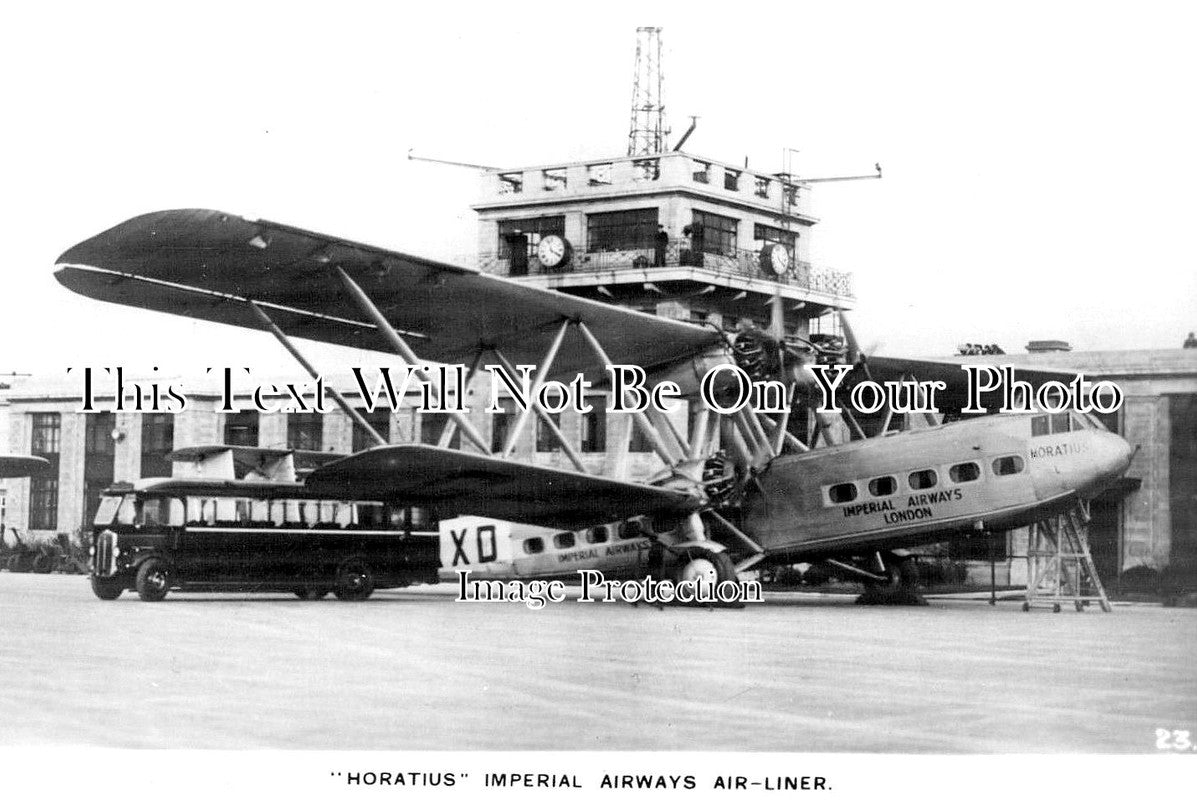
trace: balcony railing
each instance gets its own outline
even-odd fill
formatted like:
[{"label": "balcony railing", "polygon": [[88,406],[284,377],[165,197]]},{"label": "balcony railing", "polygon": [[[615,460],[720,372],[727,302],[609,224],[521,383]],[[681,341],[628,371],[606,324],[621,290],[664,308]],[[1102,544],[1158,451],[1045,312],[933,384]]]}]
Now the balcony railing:
[{"label": "balcony railing", "polygon": [[[651,274],[652,269],[676,267],[691,267],[714,273],[775,282],[841,297],[854,297],[852,275],[799,261],[793,262],[787,272],[780,276],[761,267],[761,254],[759,250],[736,249],[718,253],[694,253],[687,242],[670,242],[659,256],[654,247],[596,251],[574,251],[568,265],[553,269],[544,267],[534,255],[529,257],[525,275],[555,275],[633,270],[643,270]],[[510,258],[494,253],[485,253],[476,258],[476,267],[484,273],[513,278]]]}]

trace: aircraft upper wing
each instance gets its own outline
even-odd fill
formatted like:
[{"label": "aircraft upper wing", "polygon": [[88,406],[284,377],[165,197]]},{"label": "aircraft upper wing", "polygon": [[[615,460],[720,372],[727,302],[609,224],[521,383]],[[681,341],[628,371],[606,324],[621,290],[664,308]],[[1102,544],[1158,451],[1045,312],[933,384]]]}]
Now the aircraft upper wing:
[{"label": "aircraft upper wing", "polygon": [[419,444],[381,446],[316,469],[304,482],[314,492],[349,498],[394,500],[434,509],[443,515],[472,514],[554,528],[576,529],[642,514],[694,511],[702,504],[697,497],[679,491]]},{"label": "aircraft upper wing", "polygon": [[[496,346],[514,363],[539,363],[563,319],[585,321],[614,362],[650,367],[704,350],[720,341],[713,330],[479,273],[467,269],[265,221],[253,221],[212,210],[172,210],[138,216],[67,250],[58,260],[57,280],[68,288],[95,299],[261,330],[262,326],[243,300],[257,301],[287,335],[361,348],[387,350],[382,337],[345,291],[334,269],[339,266],[356,281],[422,359],[445,363],[467,363],[481,346]],[[564,340],[552,374],[593,372],[598,360],[575,332]]]},{"label": "aircraft upper wing", "polygon": [[[877,356],[872,356],[867,359],[868,372],[875,381],[894,381],[902,379],[942,380],[948,388],[938,396],[937,406],[944,411],[957,411],[966,404],[968,373],[960,367],[964,364],[983,363],[998,366],[1003,365],[1000,355],[984,361],[964,360],[932,360]],[[1073,380],[1078,373],[1074,371],[1011,364],[1014,370],[1014,378],[1028,383],[1036,388],[1050,379],[1066,384]],[[997,409],[1001,402],[1000,392],[991,392],[981,397],[981,404],[987,408]],[[863,377],[862,371],[858,369],[857,373]]]}]

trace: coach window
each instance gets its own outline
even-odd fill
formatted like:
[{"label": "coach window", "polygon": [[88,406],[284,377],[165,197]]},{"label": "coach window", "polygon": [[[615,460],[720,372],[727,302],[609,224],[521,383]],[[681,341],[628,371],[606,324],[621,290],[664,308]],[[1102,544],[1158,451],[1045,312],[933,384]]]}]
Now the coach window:
[{"label": "coach window", "polygon": [[978,480],[980,476],[980,468],[978,464],[974,462],[967,462],[954,465],[949,469],[949,478],[954,483],[964,483]]},{"label": "coach window", "polygon": [[587,531],[586,536],[587,542],[591,544],[601,544],[608,541],[609,535],[607,528],[604,526],[598,526]]},{"label": "coach window", "polygon": [[1024,463],[1022,458],[1016,455],[1011,455],[998,458],[994,460],[992,465],[994,474],[998,476],[1003,476],[1014,475],[1022,472],[1024,468]]},{"label": "coach window", "polygon": [[1039,415],[1032,418],[1032,436],[1041,436],[1050,434],[1050,429],[1047,415]]},{"label": "coach window", "polygon": [[929,469],[912,472],[908,477],[908,482],[911,489],[916,490],[930,489],[937,485],[937,475],[935,471]]},{"label": "coach window", "polygon": [[1069,414],[1065,412],[1050,415],[1052,434],[1064,433],[1069,431]]},{"label": "coach window", "polygon": [[890,476],[884,476],[870,480],[868,486],[870,494],[876,497],[881,497],[890,495],[895,493],[897,484],[896,479]]},{"label": "coach window", "polygon": [[830,487],[828,491],[830,499],[832,503],[846,503],[851,502],[857,498],[857,487],[852,483],[841,483]]},{"label": "coach window", "polygon": [[636,520],[632,520],[621,524],[619,531],[619,539],[632,539],[641,537],[643,534],[640,522]]},{"label": "coach window", "polygon": [[535,537],[524,540],[523,547],[525,553],[532,555],[538,554],[544,552],[544,541],[539,537]]}]

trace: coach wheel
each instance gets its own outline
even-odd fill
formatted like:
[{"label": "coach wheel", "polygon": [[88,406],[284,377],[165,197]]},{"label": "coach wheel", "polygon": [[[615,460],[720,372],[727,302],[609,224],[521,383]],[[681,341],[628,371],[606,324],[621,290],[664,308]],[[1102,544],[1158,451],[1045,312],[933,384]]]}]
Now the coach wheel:
[{"label": "coach wheel", "polygon": [[307,601],[314,601],[323,599],[327,594],[329,590],[313,588],[297,589],[295,593],[299,599]]},{"label": "coach wheel", "polygon": [[101,577],[93,575],[90,578],[90,583],[94,594],[101,600],[116,600],[123,592],[124,588],[123,581],[119,579]]},{"label": "coach wheel", "polygon": [[337,598],[344,601],[364,601],[372,594],[374,587],[374,579],[367,565],[361,559],[354,559],[342,565],[338,572],[334,593]]},{"label": "coach wheel", "polygon": [[[734,566],[727,554],[722,552],[715,552],[702,548],[689,548],[683,552],[681,559],[675,570],[674,581],[679,582],[684,581],[710,585],[713,589],[725,582],[738,583]],[[721,601],[716,593],[715,605],[731,607],[740,607],[740,603]]]},{"label": "coach wheel", "polygon": [[150,558],[141,565],[136,575],[136,589],[142,601],[153,602],[162,600],[168,593],[170,586],[170,574],[166,564],[159,558]]}]

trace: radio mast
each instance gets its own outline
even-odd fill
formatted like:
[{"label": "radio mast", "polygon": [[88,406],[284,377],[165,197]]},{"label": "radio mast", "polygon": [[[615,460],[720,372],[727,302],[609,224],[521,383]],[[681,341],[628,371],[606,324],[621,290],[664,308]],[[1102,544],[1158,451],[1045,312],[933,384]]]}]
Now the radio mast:
[{"label": "radio mast", "polygon": [[663,78],[661,66],[661,27],[638,27],[630,127],[627,156],[651,155],[663,152],[667,149],[667,138],[670,132],[667,127],[663,93]]}]

